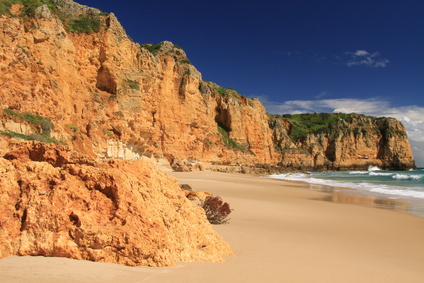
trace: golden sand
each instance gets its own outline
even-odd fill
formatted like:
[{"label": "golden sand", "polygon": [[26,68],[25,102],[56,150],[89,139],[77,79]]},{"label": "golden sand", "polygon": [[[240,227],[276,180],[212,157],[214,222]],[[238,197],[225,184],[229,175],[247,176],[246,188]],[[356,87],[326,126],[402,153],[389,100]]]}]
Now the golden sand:
[{"label": "golden sand", "polygon": [[229,203],[234,210],[231,216],[230,224],[214,226],[223,238],[230,243],[236,256],[227,257],[225,264],[199,263],[179,263],[173,268],[135,268],[117,265],[73,260],[61,258],[27,257],[11,257],[0,260],[0,282],[203,282],[389,282],[424,282],[424,218],[392,210],[384,210],[365,206],[323,201],[321,200],[329,197],[327,193],[311,190],[305,184],[244,175],[207,172],[171,173],[183,184],[189,184],[196,190],[204,190],[220,196]]}]

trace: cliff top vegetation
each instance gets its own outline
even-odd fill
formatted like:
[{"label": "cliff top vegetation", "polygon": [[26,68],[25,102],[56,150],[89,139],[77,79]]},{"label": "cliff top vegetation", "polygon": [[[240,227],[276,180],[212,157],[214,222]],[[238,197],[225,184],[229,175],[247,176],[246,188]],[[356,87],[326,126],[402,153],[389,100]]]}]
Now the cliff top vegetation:
[{"label": "cliff top vegetation", "polygon": [[[5,0],[0,3],[0,16],[5,15],[22,18],[28,20],[34,17],[36,13],[36,9],[42,5],[46,5],[52,13],[57,15],[69,31],[79,33],[86,33],[97,32],[100,30],[101,26],[100,16],[108,14],[93,8],[89,8],[75,3],[71,6],[66,8],[61,7],[62,4],[70,4],[66,1],[52,0]],[[15,4],[19,6],[14,11],[12,8]]]},{"label": "cliff top vegetation", "polygon": [[320,134],[331,133],[334,129],[339,128],[344,128],[348,129],[347,124],[351,124],[352,122],[357,121],[359,126],[364,126],[364,120],[365,118],[374,120],[379,118],[353,113],[349,114],[343,113],[307,113],[303,114],[291,114],[275,115],[269,114],[270,117],[274,118],[278,118],[289,122],[292,126],[290,133],[290,137],[294,140],[298,140],[304,138],[309,134]]}]

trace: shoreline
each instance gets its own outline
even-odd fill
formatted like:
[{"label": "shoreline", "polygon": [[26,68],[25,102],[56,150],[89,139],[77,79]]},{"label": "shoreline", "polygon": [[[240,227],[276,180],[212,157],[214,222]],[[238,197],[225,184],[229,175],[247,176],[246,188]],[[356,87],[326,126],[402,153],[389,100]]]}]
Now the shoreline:
[{"label": "shoreline", "polygon": [[176,266],[169,268],[128,267],[113,264],[71,260],[63,258],[23,257],[16,256],[0,259],[0,282],[7,282],[114,282],[118,280],[128,282],[390,282],[424,282],[424,218],[397,211],[359,205],[351,205],[321,200],[327,195],[323,192],[311,190],[305,183],[272,179],[248,175],[204,172],[170,173],[182,184],[189,184],[194,190],[205,191],[221,196],[234,210],[230,215],[231,221],[225,225],[214,225],[214,229],[231,245],[235,256],[225,257],[226,263],[193,263],[179,262]]},{"label": "shoreline", "polygon": [[324,195],[321,200],[336,203],[357,205],[393,210],[398,212],[405,213],[424,218],[424,199],[400,195],[388,194],[363,190],[351,187],[344,187],[331,185],[311,183],[306,181],[298,180],[288,180],[270,177],[272,175],[261,176],[261,177],[284,181],[287,182],[298,182],[302,183],[311,190],[327,193],[325,197]]}]

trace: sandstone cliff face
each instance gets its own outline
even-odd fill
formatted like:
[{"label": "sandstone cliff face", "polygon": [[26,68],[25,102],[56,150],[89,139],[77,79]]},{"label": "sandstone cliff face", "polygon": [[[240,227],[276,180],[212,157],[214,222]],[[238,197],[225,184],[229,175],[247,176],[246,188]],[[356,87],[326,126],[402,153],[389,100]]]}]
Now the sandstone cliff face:
[{"label": "sandstone cliff face", "polygon": [[[398,135],[403,129],[401,124],[391,119],[381,123],[377,128],[400,129],[388,135],[346,135],[341,133],[337,136],[310,135],[306,141],[298,142],[290,139],[290,125],[270,119],[260,101],[239,95],[235,91],[222,88],[213,83],[203,81],[201,75],[188,60],[183,50],[169,42],[164,42],[155,46],[142,46],[131,41],[114,15],[102,15],[98,10],[79,5],[69,0],[53,1],[64,15],[71,18],[81,14],[87,17],[97,18],[104,26],[99,31],[88,34],[70,32],[65,23],[45,5],[37,8],[32,18],[3,16],[0,20],[0,69],[1,95],[0,110],[11,110],[18,114],[29,112],[50,119],[54,125],[49,133],[55,140],[64,142],[80,152],[101,160],[120,158],[129,160],[148,159],[155,163],[179,170],[232,170],[249,173],[250,168],[264,165],[292,169],[319,169],[364,168],[371,164],[386,167],[410,168],[415,166],[406,135]],[[8,111],[3,111],[0,126],[0,131],[26,135],[43,133],[40,124],[31,123]],[[20,10],[15,7],[14,12],[18,15]]]},{"label": "sandstone cliff face", "polygon": [[271,126],[274,130],[274,140],[283,156],[280,166],[285,167],[293,167],[305,170],[334,170],[365,169],[372,165],[382,168],[390,168],[396,170],[404,170],[414,166],[414,161],[412,157],[412,152],[403,125],[398,121],[392,118],[380,118],[368,117],[361,115],[351,114],[349,123],[340,117],[337,123],[331,126],[331,131],[327,133],[309,134],[305,137],[294,142],[288,135],[292,130],[292,125],[285,120],[280,118],[271,118]]},{"label": "sandstone cliff face", "polygon": [[10,144],[10,149],[0,161],[0,258],[12,255],[38,255],[64,257],[130,265],[169,266],[178,261],[222,261],[224,256],[232,254],[230,247],[210,226],[202,209],[188,200],[175,180],[145,162],[135,161],[112,160],[107,163],[99,163],[66,147],[33,142]]}]

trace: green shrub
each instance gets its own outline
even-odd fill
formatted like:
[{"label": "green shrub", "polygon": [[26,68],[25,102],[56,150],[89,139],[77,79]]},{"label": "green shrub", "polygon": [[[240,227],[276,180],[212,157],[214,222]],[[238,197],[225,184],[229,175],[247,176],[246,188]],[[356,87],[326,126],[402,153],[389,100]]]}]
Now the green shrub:
[{"label": "green shrub", "polygon": [[190,60],[188,59],[181,59],[179,62],[183,64],[190,64],[191,65],[192,64]]},{"label": "green shrub", "polygon": [[31,134],[30,136],[29,134],[29,139],[32,140],[39,141],[45,143],[53,143],[59,145],[66,145],[66,143],[62,141],[60,141],[54,138],[44,134]]},{"label": "green shrub", "polygon": [[215,89],[221,97],[222,96],[230,95],[234,98],[240,100],[241,98],[245,99],[248,97],[239,94],[232,88],[228,88],[228,89],[223,87],[217,86],[219,87],[215,87]]},{"label": "green shrub", "polygon": [[111,132],[105,129],[103,129],[103,133],[107,135],[109,138],[113,138],[114,134]]},{"label": "green shrub", "polygon": [[276,145],[274,147],[275,151],[280,152],[283,150],[281,147],[282,146]]},{"label": "green shrub", "polygon": [[69,128],[73,130],[73,132],[78,133],[78,131],[79,131],[77,126],[74,124],[66,124]]},{"label": "green shrub", "polygon": [[226,94],[227,94],[227,89],[226,89],[222,87],[218,87],[217,89],[216,87],[216,90],[218,93],[219,94],[222,96]]},{"label": "green shrub", "polygon": [[183,74],[180,81],[180,87],[184,87],[187,83],[187,76],[188,78],[191,74],[190,70],[186,70]]},{"label": "green shrub", "polygon": [[8,132],[0,131],[0,134],[4,136],[20,138],[21,139],[30,140],[30,137],[27,135],[22,134],[14,132]]},{"label": "green shrub", "polygon": [[239,144],[237,142],[230,138],[229,133],[229,132],[224,126],[219,123],[218,124],[218,130],[221,135],[221,140],[228,149],[233,149],[241,151],[245,153],[249,153],[253,154],[247,147]]},{"label": "green shrub", "polygon": [[87,33],[98,32],[100,29],[101,25],[99,19],[96,19],[83,17],[83,18],[72,20],[69,26],[69,30],[72,32],[81,33]]},{"label": "green shrub", "polygon": [[[371,123],[379,118],[352,113],[351,114],[339,113],[307,113],[305,114],[295,114],[273,115],[269,114],[270,119],[279,118],[289,122],[292,125],[291,130],[289,135],[292,140],[297,141],[304,139],[310,134],[326,134],[337,135],[341,132],[345,134],[353,133],[354,135],[358,135],[361,133],[366,134],[365,125],[362,119],[365,118],[370,119]],[[350,127],[354,125],[356,127],[352,130]]]},{"label": "green shrub", "polygon": [[22,118],[22,116],[18,113],[9,108],[7,108],[2,111],[4,112],[2,113],[11,115],[16,116]]},{"label": "green shrub", "polygon": [[353,121],[352,115],[358,115],[356,114],[334,113],[308,113],[304,114],[285,114],[281,116],[277,115],[280,118],[290,122],[292,126],[290,134],[291,139],[295,141],[301,140],[307,137],[308,134],[315,134],[332,133],[335,128],[339,127],[338,124],[339,120],[343,120],[349,123]]},{"label": "green shrub", "polygon": [[141,44],[140,47],[146,49],[151,53],[154,55],[157,54],[161,47],[162,47],[163,43],[162,42],[155,45],[149,44]]},{"label": "green shrub", "polygon": [[296,124],[293,124],[292,129],[290,133],[290,137],[291,139],[296,141],[299,140],[306,138],[309,132],[308,129],[305,128],[300,125]]},{"label": "green shrub", "polygon": [[13,3],[14,4],[20,4],[24,5],[21,16],[34,17],[35,13],[35,9],[45,4],[55,13],[59,12],[58,11],[56,4],[51,0],[2,0],[0,3],[0,15],[5,14],[10,14],[10,9]]},{"label": "green shrub", "polygon": [[126,81],[121,84],[123,88],[129,88],[135,90],[140,90],[139,86],[136,82],[130,81]]},{"label": "green shrub", "polygon": [[0,16],[4,14],[10,14],[10,10],[11,6],[15,1],[7,0],[5,0],[0,2]]},{"label": "green shrub", "polygon": [[27,135],[14,132],[8,132],[0,131],[0,134],[5,136],[18,138],[26,140],[30,140],[39,141],[45,143],[53,143],[59,145],[66,145],[66,143],[62,141],[60,141],[52,137],[48,136],[44,134],[33,134]]},{"label": "green shrub", "polygon": [[42,134],[45,135],[50,136],[51,131],[54,127],[53,123],[49,118],[40,116],[39,115],[35,115],[29,112],[18,113],[10,109],[5,109],[4,108],[3,113],[15,116],[20,118],[31,124],[40,125],[40,126],[42,130]]},{"label": "green shrub", "polygon": [[40,125],[42,130],[43,135],[51,136],[50,135],[51,131],[54,127],[54,125],[52,121],[49,118],[40,116],[39,115],[35,115],[28,112],[24,112],[23,114],[22,112],[22,118],[26,121],[33,124]]}]

